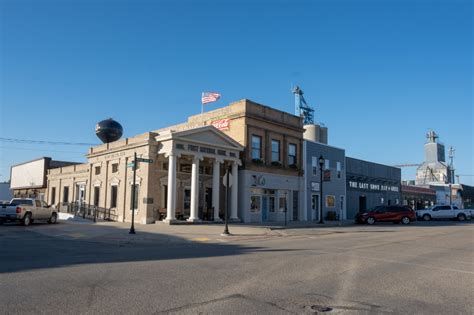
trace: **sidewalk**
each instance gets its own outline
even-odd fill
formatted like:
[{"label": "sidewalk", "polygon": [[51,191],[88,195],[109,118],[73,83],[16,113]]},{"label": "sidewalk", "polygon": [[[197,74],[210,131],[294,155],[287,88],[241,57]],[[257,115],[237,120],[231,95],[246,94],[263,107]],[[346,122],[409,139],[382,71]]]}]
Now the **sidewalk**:
[{"label": "sidewalk", "polygon": [[265,239],[276,237],[286,236],[285,230],[304,229],[313,228],[325,233],[330,231],[323,228],[336,228],[340,226],[349,226],[354,222],[350,220],[340,222],[338,221],[329,221],[322,225],[316,222],[288,222],[286,226],[278,222],[268,222],[264,225],[260,223],[255,223],[251,224],[245,223],[233,223],[229,224],[230,236],[222,236],[224,229],[224,224],[209,223],[169,225],[162,222],[147,225],[135,224],[135,228],[136,234],[129,234],[130,227],[130,223],[112,222],[100,222],[94,223],[90,220],[89,223],[82,221],[66,220],[68,221],[60,221],[61,224],[49,226],[51,228],[38,230],[38,232],[49,236],[64,237],[90,241],[126,243],[145,243],[149,242],[160,243],[218,242],[222,243],[236,241]]}]

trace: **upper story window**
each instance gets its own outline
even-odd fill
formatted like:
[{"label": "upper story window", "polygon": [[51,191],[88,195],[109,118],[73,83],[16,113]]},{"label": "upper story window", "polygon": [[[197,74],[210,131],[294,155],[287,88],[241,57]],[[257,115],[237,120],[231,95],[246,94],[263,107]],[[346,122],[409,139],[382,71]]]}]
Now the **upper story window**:
[{"label": "upper story window", "polygon": [[100,166],[96,166],[95,169],[95,175],[99,175],[101,170],[100,171]]},{"label": "upper story window", "polygon": [[337,178],[341,178],[341,162],[337,162],[336,164]]},{"label": "upper story window", "polygon": [[315,176],[317,175],[318,163],[318,158],[314,156],[312,158],[312,175]]},{"label": "upper story window", "polygon": [[112,173],[117,173],[118,171],[118,163],[113,163],[112,166]]},{"label": "upper story window", "polygon": [[325,170],[329,170],[330,168],[330,160],[326,159],[325,160],[324,166]]},{"label": "upper story window", "polygon": [[297,164],[296,146],[295,144],[289,144],[288,149],[288,165],[291,166],[296,166]]},{"label": "upper story window", "polygon": [[276,140],[272,140],[271,143],[272,152],[271,157],[271,161],[274,162],[280,162],[280,141]]},{"label": "upper story window", "polygon": [[259,136],[252,135],[252,159],[261,159],[261,152],[262,138]]}]

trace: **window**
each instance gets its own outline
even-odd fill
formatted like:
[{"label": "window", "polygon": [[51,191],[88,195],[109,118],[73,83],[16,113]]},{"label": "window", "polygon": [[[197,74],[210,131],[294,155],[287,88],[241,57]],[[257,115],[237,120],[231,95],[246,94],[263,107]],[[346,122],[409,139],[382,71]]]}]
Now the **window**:
[{"label": "window", "polygon": [[261,159],[261,142],[262,138],[259,136],[252,135],[252,159]]},{"label": "window", "polygon": [[324,168],[325,170],[329,170],[330,168],[330,161],[329,159],[325,159]]},{"label": "window", "polygon": [[317,157],[313,156],[312,159],[312,175],[315,176],[317,175],[318,164],[318,160]]},{"label": "window", "polygon": [[53,205],[55,204],[56,192],[56,187],[53,187],[51,193],[51,204]]},{"label": "window", "polygon": [[279,194],[279,210],[280,212],[284,212],[287,211],[287,201],[288,191],[280,191]]},{"label": "window", "polygon": [[272,148],[271,161],[274,162],[280,162],[280,141],[276,140],[272,140],[271,145],[272,143]]},{"label": "window", "polygon": [[[137,210],[138,208],[138,202],[139,190],[139,186],[137,183],[135,186],[135,189],[133,189],[133,185],[131,185],[131,194],[130,205],[130,209]],[[135,193],[135,198],[133,198],[133,193]]]},{"label": "window", "polygon": [[69,187],[67,186],[66,185],[63,189],[63,202],[66,203],[68,202],[69,198],[68,199],[69,195],[68,197],[69,193]]},{"label": "window", "polygon": [[294,144],[289,144],[288,149],[288,165],[291,166],[295,166],[297,165],[296,154],[296,145]]},{"label": "window", "polygon": [[47,208],[48,206],[46,202],[42,201],[41,202],[41,207]]},{"label": "window", "polygon": [[327,195],[326,198],[326,207],[329,208],[334,208],[335,206],[335,196],[331,195]]},{"label": "window", "polygon": [[94,206],[99,206],[100,194],[100,188],[101,187],[97,186],[95,187],[94,188]]},{"label": "window", "polygon": [[99,175],[100,173],[100,166],[96,166],[95,169],[95,175]]},{"label": "window", "polygon": [[251,196],[251,212],[255,213],[256,212],[260,212],[261,208],[261,196],[260,196],[255,195]]},{"label": "window", "polygon": [[114,185],[112,186],[111,187],[111,198],[110,207],[112,208],[116,208],[117,206],[118,187],[119,186]]},{"label": "window", "polygon": [[39,200],[35,200],[35,205],[37,208],[42,206],[41,203],[41,201]]},{"label": "window", "polygon": [[268,201],[269,199],[269,212],[270,212],[274,213],[276,209],[275,208],[275,197],[273,196],[269,196]]},{"label": "window", "polygon": [[337,178],[341,178],[341,162],[337,162],[336,164]]},{"label": "window", "polygon": [[340,198],[340,210],[343,211],[344,207],[344,196],[341,195]]},{"label": "window", "polygon": [[112,173],[117,173],[118,171],[118,165],[119,165],[118,163],[114,163],[113,165],[112,163]]}]

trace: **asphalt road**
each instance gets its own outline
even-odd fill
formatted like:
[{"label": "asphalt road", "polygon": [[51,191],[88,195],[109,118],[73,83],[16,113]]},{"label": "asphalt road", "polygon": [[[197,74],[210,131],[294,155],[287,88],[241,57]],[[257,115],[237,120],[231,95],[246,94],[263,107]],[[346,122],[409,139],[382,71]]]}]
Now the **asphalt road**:
[{"label": "asphalt road", "polygon": [[36,225],[26,228],[19,226],[0,226],[0,314],[94,314],[141,314],[162,313],[185,314],[286,314],[290,313],[353,314],[474,314],[474,223],[439,222],[407,226],[389,225],[340,227],[322,235],[320,229],[305,229],[283,230],[263,237],[247,239],[225,239],[208,242],[196,242],[169,236],[161,241],[134,242],[98,241],[71,236],[40,233],[52,228],[48,225]]}]

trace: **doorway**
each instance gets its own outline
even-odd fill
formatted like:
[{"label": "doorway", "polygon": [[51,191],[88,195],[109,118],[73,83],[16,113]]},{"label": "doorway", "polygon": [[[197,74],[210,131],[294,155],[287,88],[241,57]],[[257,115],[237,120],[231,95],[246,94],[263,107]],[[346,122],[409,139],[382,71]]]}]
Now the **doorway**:
[{"label": "doorway", "polygon": [[312,194],[311,197],[311,217],[313,221],[314,221],[318,220],[319,212],[319,194]]},{"label": "doorway", "polygon": [[367,205],[366,196],[359,196],[359,212],[366,212],[367,208]]}]

